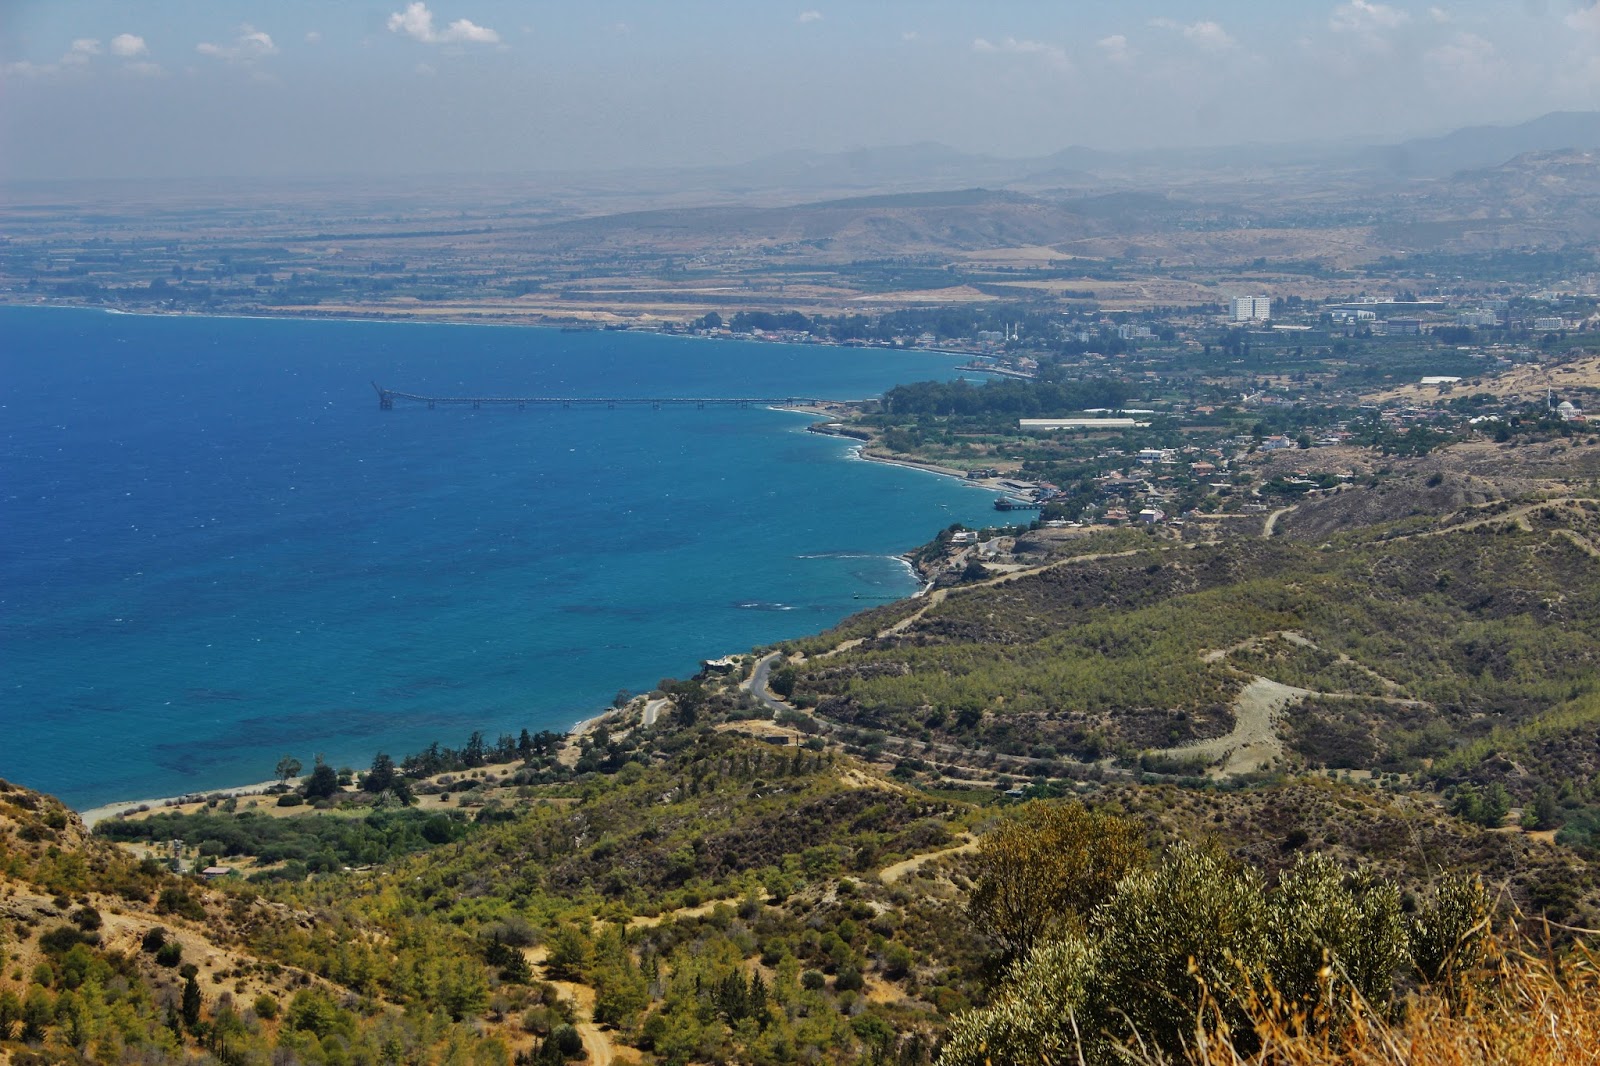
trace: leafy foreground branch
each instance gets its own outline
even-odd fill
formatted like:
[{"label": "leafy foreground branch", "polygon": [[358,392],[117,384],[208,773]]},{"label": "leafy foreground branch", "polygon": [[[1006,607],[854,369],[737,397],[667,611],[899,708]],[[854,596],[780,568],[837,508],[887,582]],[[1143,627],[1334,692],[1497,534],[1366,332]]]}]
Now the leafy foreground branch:
[{"label": "leafy foreground branch", "polygon": [[[1560,957],[1540,953],[1513,927],[1493,937],[1489,896],[1475,876],[1450,875],[1408,910],[1396,885],[1368,873],[1347,871],[1326,856],[1306,854],[1270,888],[1258,872],[1235,863],[1217,850],[1179,843],[1150,865],[1132,870],[1099,902],[1093,862],[1074,871],[1044,866],[1035,928],[1050,929],[1007,971],[989,1005],[954,1019],[940,1066],[1191,1062],[1211,1066],[1236,1063],[1559,1063],[1600,1061],[1600,969],[1581,946]],[[996,919],[992,881],[1017,875],[1025,838],[1049,842],[1111,820],[1061,809],[1031,814],[982,853],[973,909],[979,921]],[[1133,857],[1119,840],[1113,857]]]}]

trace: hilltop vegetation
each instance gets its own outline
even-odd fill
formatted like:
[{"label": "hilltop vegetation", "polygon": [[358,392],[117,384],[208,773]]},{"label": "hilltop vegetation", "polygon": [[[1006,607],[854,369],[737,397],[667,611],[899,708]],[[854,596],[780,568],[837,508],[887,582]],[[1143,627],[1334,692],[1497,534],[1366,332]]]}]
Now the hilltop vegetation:
[{"label": "hilltop vegetation", "polygon": [[[996,877],[1025,889],[1037,871],[995,864],[1008,839],[1025,848],[1035,825],[1076,809],[1048,802],[1025,805],[1017,822],[1000,806],[934,798],[834,752],[779,751],[709,725],[646,740],[620,770],[592,775],[571,804],[530,795],[512,820],[473,822],[462,837],[371,872],[329,872],[298,882],[196,884],[91,839],[53,802],[13,789],[6,794],[7,948],[19,964],[2,982],[20,1006],[9,1047],[94,1062],[177,1062],[207,1054],[222,1062],[464,1061],[559,1060],[564,1041],[595,1055],[641,1055],[660,1062],[933,1061],[950,1033],[971,1034],[1016,997],[1001,965],[1019,949],[990,909]],[[1168,870],[1175,856],[1208,855],[1207,876],[1266,884],[1283,870],[1363,856],[1368,876],[1426,896],[1440,865],[1472,864],[1494,888],[1524,889],[1562,874],[1592,894],[1588,867],[1555,845],[1481,830],[1427,806],[1326,781],[1211,793],[1117,784],[1095,794],[1084,847],[1121,825],[1126,870]],[[1046,941],[1079,926],[1046,892],[1026,897]],[[1399,939],[1381,971],[1403,995],[1414,963],[1410,939]],[[1085,916],[1129,889],[1102,869],[1098,887],[1074,898]],[[963,1062],[959,1037],[940,1061]],[[979,833],[977,853],[962,838]]]},{"label": "hilltop vegetation", "polygon": [[956,588],[905,627],[828,657],[808,659],[797,671],[794,698],[827,719],[922,739],[1049,759],[1043,748],[1091,762],[1113,754],[1126,763],[1143,751],[1226,734],[1235,724],[1229,705],[1252,676],[1329,695],[1303,705],[1292,719],[1296,735],[1284,763],[1413,772],[1460,740],[1528,726],[1549,714],[1576,713],[1595,692],[1600,642],[1600,583],[1593,580],[1600,504],[1581,500],[1462,516],[1459,533],[1430,522],[1355,530],[1318,545],[1290,538],[1180,543],[1146,538],[1147,547],[1106,557],[1079,557],[978,588]]}]

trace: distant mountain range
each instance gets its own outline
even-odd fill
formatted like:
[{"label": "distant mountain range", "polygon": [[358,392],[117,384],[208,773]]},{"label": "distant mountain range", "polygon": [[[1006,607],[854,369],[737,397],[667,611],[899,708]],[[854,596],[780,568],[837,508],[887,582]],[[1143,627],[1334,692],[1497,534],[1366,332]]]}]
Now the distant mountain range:
[{"label": "distant mountain range", "polygon": [[1559,150],[1600,148],[1600,111],[1555,112],[1515,126],[1482,126],[1463,128],[1439,137],[1414,139],[1395,145],[1370,149],[1360,157],[1375,168],[1410,177],[1443,177],[1462,171],[1492,167],[1524,154]]},{"label": "distant mountain range", "polygon": [[[977,169],[993,178],[998,161],[963,155],[935,145],[820,157],[789,154],[771,163],[765,195],[752,195],[762,163],[721,170],[724,178],[738,169],[745,194],[727,202],[606,213],[532,228],[526,241],[545,251],[619,252],[686,255],[777,254],[822,263],[1046,245],[1088,257],[1231,263],[1269,257],[1359,261],[1396,252],[1558,248],[1600,240],[1600,148],[1529,149],[1502,161],[1500,152],[1534,143],[1600,141],[1600,114],[1555,115],[1518,127],[1490,127],[1358,153],[1277,171],[1257,160],[1248,183],[1236,172],[1206,171],[1199,156],[1161,168],[1166,183],[1139,180],[1150,157],[1125,157],[1120,171],[1104,160],[1099,174],[1075,188],[1049,180],[1057,175],[1087,173],[1075,167],[1045,167],[1028,179],[991,181],[987,187],[923,188],[963,177],[962,159],[977,158]],[[1087,155],[1058,154],[1047,161],[1089,165]],[[1487,158],[1497,162],[1464,170],[1458,165]],[[844,195],[860,184],[865,195]]]},{"label": "distant mountain range", "polygon": [[795,150],[739,164],[656,172],[636,176],[653,184],[696,187],[735,196],[784,195],[797,198],[818,195],[945,189],[978,186],[1036,191],[1054,189],[1087,192],[1118,188],[1225,183],[1238,180],[1326,179],[1333,174],[1347,179],[1386,181],[1445,178],[1457,172],[1494,166],[1529,152],[1600,148],[1600,111],[1552,113],[1519,125],[1469,127],[1442,136],[1413,139],[1390,145],[1325,144],[1228,145],[1118,152],[1075,146],[1041,157],[1012,159],[969,153],[934,142],[826,153]]}]

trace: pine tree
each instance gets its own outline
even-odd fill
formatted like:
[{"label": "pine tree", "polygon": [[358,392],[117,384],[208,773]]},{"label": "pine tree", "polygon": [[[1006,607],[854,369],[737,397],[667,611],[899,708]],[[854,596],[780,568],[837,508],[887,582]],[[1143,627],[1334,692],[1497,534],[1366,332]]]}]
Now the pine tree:
[{"label": "pine tree", "polygon": [[22,1021],[22,1004],[13,991],[6,989],[0,991],[0,1041],[12,1040],[18,1024]]},{"label": "pine tree", "polygon": [[186,979],[182,994],[181,1015],[184,1026],[192,1032],[196,1029],[200,1021],[202,1001],[200,987],[195,977],[192,973]]},{"label": "pine tree", "polygon": [[761,1028],[765,1029],[768,1019],[767,1013],[768,1001],[768,995],[765,983],[759,971],[752,971],[747,996],[747,1007],[749,1016],[755,1018]]}]

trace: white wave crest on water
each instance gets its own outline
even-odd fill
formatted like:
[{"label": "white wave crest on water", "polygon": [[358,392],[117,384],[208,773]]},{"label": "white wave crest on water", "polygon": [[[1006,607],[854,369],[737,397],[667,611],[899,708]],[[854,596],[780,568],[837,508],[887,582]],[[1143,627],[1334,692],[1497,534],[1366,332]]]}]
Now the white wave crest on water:
[{"label": "white wave crest on water", "polygon": [[806,560],[837,559],[873,559],[886,557],[879,553],[852,551],[829,551],[825,552],[805,553],[796,555],[795,559]]}]

